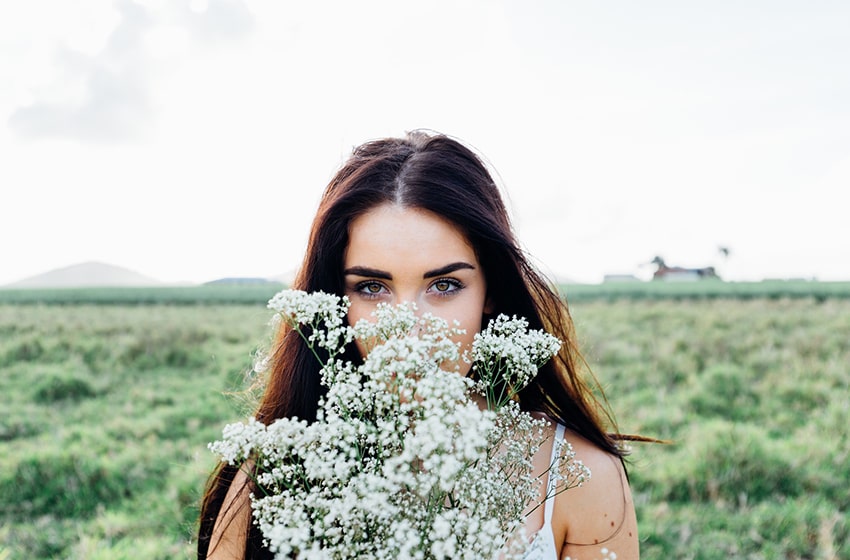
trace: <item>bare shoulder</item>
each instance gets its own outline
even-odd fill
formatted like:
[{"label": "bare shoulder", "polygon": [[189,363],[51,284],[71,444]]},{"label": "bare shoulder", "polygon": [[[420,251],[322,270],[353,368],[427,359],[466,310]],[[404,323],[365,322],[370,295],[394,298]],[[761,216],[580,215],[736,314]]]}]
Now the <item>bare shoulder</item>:
[{"label": "bare shoulder", "polygon": [[244,558],[246,544],[251,517],[249,474],[250,465],[244,465],[236,472],[226,495],[215,523],[211,537],[207,560],[239,560]]},{"label": "bare shoulder", "polygon": [[639,558],[637,523],[631,492],[623,465],[619,458],[600,449],[579,435],[567,430],[566,437],[576,453],[576,458],[584,463],[591,471],[591,478],[580,487],[571,489],[559,495],[555,504],[555,524],[559,525],[557,533],[565,535],[560,557],[576,560],[592,560],[605,559],[608,552],[615,552],[617,560],[630,560]]}]

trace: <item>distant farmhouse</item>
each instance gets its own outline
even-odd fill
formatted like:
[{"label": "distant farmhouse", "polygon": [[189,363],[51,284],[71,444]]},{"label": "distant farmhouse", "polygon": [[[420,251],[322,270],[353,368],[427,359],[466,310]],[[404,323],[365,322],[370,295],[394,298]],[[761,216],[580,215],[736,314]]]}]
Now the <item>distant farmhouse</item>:
[{"label": "distant farmhouse", "polygon": [[668,266],[662,257],[657,256],[650,262],[658,267],[653,275],[653,280],[674,281],[695,281],[707,279],[720,279],[714,267],[694,268],[688,268],[676,266]]}]

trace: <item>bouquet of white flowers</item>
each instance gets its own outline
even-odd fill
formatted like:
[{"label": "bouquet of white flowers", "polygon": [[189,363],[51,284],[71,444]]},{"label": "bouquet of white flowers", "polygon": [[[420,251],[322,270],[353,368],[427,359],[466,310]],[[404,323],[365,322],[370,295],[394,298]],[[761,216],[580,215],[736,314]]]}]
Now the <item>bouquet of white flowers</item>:
[{"label": "bouquet of white flowers", "polygon": [[[541,480],[534,476],[531,459],[544,441],[544,422],[519,409],[515,396],[560,347],[560,341],[541,331],[530,331],[525,320],[500,316],[475,337],[470,358],[450,338],[459,330],[432,316],[417,317],[413,306],[378,306],[374,322],[360,321],[351,328],[346,321],[349,300],[328,294],[283,291],[268,303],[278,319],[300,334],[322,363],[322,382],[328,390],[319,403],[316,422],[284,417],[267,426],[254,420],[225,426],[222,440],[209,444],[213,452],[232,465],[248,462],[256,467],[256,490],[251,497],[254,520],[275,558],[324,559],[374,558],[423,559],[520,557],[529,544],[522,531],[524,516],[538,505]],[[558,492],[579,484],[591,474],[575,457],[568,443],[562,443],[548,472]],[[358,365],[341,358],[345,347],[356,340],[366,356]],[[454,371],[461,359],[471,360],[474,374],[466,378]],[[319,359],[321,347],[329,358]]]}]

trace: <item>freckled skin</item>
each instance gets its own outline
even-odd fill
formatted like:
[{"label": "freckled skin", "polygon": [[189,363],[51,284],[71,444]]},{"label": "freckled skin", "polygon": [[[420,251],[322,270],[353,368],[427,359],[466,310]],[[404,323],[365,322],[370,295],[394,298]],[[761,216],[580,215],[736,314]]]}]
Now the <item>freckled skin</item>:
[{"label": "freckled skin", "polygon": [[[449,322],[458,321],[466,333],[453,338],[461,344],[461,351],[470,349],[474,334],[480,331],[483,313],[489,311],[486,300],[486,280],[474,251],[460,230],[439,216],[423,210],[407,208],[392,204],[384,204],[370,210],[353,221],[349,233],[349,243],[344,256],[345,292],[350,299],[349,322],[353,324],[360,319],[369,319],[379,302],[394,305],[405,302],[415,302],[419,314],[428,312]],[[470,364],[460,363],[461,373],[467,373]]]}]

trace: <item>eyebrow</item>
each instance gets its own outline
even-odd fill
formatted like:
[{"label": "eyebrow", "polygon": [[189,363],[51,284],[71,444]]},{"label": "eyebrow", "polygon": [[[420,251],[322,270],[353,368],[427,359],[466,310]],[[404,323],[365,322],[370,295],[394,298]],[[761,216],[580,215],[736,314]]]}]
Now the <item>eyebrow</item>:
[{"label": "eyebrow", "polygon": [[388,280],[392,280],[392,276],[390,273],[376,269],[369,268],[367,267],[355,266],[344,270],[344,275],[353,275],[367,277],[378,278]]},{"label": "eyebrow", "polygon": [[426,279],[444,275],[463,269],[475,269],[474,265],[464,262],[455,262],[433,270],[425,272],[422,279]]},{"label": "eyebrow", "polygon": [[[344,270],[344,275],[352,275],[390,280],[392,280],[392,275],[386,271],[360,266],[354,266]],[[439,268],[428,271],[423,274],[423,279],[427,279],[452,273],[458,270],[467,269],[475,269],[474,265],[464,262],[454,262]]]}]

